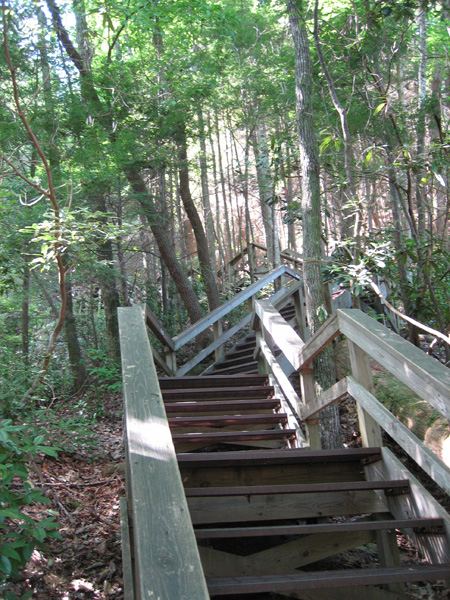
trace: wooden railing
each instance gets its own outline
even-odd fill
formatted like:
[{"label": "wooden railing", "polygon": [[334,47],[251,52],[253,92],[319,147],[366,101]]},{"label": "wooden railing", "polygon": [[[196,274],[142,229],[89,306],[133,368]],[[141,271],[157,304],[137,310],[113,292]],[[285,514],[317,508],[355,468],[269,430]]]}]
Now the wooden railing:
[{"label": "wooden railing", "polygon": [[[166,374],[180,376],[185,375],[214,352],[216,361],[223,356],[225,344],[234,336],[250,324],[255,301],[258,293],[273,282],[280,281],[287,276],[298,282],[288,287],[281,285],[280,290],[271,297],[271,302],[279,308],[289,299],[294,297],[299,312],[298,317],[299,322],[306,323],[305,318],[300,313],[303,307],[302,284],[302,278],[298,273],[285,266],[280,266],[246,288],[224,304],[201,319],[177,336],[172,338],[149,308],[145,306],[145,315],[147,326],[163,346],[164,358],[156,350],[152,350],[155,362]],[[212,329],[213,333],[213,341],[205,348],[200,351],[190,360],[182,366],[177,367],[177,351],[203,333]],[[247,315],[236,324],[224,332],[223,327],[223,319],[234,310],[247,302],[248,310]]]},{"label": "wooden railing", "polygon": [[190,598],[198,600],[208,600],[209,598],[180,474],[169,428],[141,308],[135,307],[119,308],[119,321],[122,361],[125,411],[126,497],[121,503],[121,512],[125,586],[129,600],[149,600],[149,590],[153,591],[150,598]]}]

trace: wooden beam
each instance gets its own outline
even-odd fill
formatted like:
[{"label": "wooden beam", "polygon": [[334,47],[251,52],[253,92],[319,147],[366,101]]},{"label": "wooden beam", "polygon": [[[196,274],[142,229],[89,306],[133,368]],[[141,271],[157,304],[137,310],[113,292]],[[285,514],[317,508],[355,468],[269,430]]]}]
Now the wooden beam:
[{"label": "wooden beam", "polygon": [[293,369],[296,370],[300,367],[299,356],[299,351],[305,344],[294,330],[268,300],[260,300],[255,303],[255,313],[265,331],[269,334],[272,339],[292,365]]},{"label": "wooden beam", "polygon": [[175,348],[173,340],[166,331],[156,316],[151,310],[148,305],[145,305],[144,310],[146,323],[149,328],[154,334],[158,340],[162,342],[164,346],[168,347],[171,351],[175,351]]},{"label": "wooden beam", "polygon": [[352,377],[348,377],[348,389],[349,393],[377,422],[434,481],[448,494],[450,494],[450,468],[439,458],[423,443],[384,406],[379,402],[375,396],[368,391]]},{"label": "wooden beam", "polygon": [[135,600],[134,593],[134,584],[133,580],[134,572],[131,552],[130,535],[128,511],[128,506],[126,498],[122,497],[120,500],[120,521],[121,527],[122,549],[123,582],[124,592],[124,600]]},{"label": "wooden beam", "polygon": [[302,420],[305,420],[316,414],[334,402],[339,400],[348,394],[347,385],[347,380],[344,378],[336,383],[328,389],[318,396],[316,396],[313,400],[301,405],[300,411]]},{"label": "wooden beam", "polygon": [[269,273],[263,278],[255,282],[249,286],[230,300],[207,315],[198,321],[179,335],[173,339],[175,350],[177,350],[200,334],[241,304],[252,297],[259,291],[276,279],[288,272],[287,267],[281,266]]},{"label": "wooden beam", "polygon": [[337,313],[341,332],[353,341],[388,370],[446,417],[450,420],[450,371],[436,360],[368,316],[356,309],[339,309]]},{"label": "wooden beam", "polygon": [[[152,597],[167,600],[185,597],[205,600],[209,598],[186,502],[181,478],[166,416],[141,308],[135,306],[118,309],[124,391],[126,442],[130,496],[128,500],[133,519],[133,538],[131,542],[134,552],[136,571],[135,600],[147,600]],[[142,510],[146,506],[152,506],[152,511]]]},{"label": "wooden beam", "polygon": [[386,498],[386,503],[391,513],[398,519],[405,519],[419,517],[427,518],[434,517],[442,519],[446,535],[420,534],[410,530],[406,530],[407,535],[412,539],[427,560],[434,563],[445,562],[450,562],[450,516],[433,497],[399,460],[392,453],[388,448],[382,448],[383,460],[365,467],[366,477],[371,480],[395,477],[404,477],[409,479],[412,492],[407,496],[399,496]]},{"label": "wooden beam", "polygon": [[152,346],[151,351],[152,349],[152,355],[155,362],[162,371],[168,376],[173,376],[174,374],[167,364],[160,355],[158,351],[154,348]]},{"label": "wooden beam", "polygon": [[178,369],[176,375],[177,377],[186,375],[190,371],[197,365],[203,361],[207,356],[221,346],[239,331],[248,325],[252,318],[252,314],[247,314],[244,318],[231,328],[224,333],[216,340],[207,347],[198,353],[189,361],[184,365]]},{"label": "wooden beam", "polygon": [[302,347],[299,351],[299,362],[301,366],[309,364],[322,350],[325,347],[340,334],[337,314],[334,314],[322,325],[312,338],[309,339]]},{"label": "wooden beam", "polygon": [[376,495],[373,491],[362,491],[360,492],[333,492],[323,493],[318,496],[310,493],[300,494],[257,496],[246,497],[242,496],[231,499],[227,497],[199,498],[189,498],[188,503],[191,517],[194,524],[270,521],[272,520],[304,518],[385,512],[386,506]]}]

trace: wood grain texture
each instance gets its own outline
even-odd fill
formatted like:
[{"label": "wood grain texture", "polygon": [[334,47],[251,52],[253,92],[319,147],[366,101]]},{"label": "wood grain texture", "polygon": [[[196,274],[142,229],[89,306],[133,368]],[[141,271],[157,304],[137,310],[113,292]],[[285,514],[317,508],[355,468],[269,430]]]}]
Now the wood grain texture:
[{"label": "wood grain texture", "polygon": [[377,399],[377,398],[351,377],[348,377],[348,388],[350,394],[364,409],[405,451],[443,490],[450,494],[450,469],[424,444],[384,406]]},{"label": "wood grain texture", "polygon": [[358,310],[352,309],[339,309],[337,313],[340,331],[354,342],[383,366],[440,412],[448,419],[450,419],[450,371],[441,364],[373,319]]},{"label": "wood grain texture", "polygon": [[130,496],[128,500],[134,520],[132,544],[134,550],[136,569],[136,585],[135,594],[137,599],[184,600],[208,600],[209,598],[186,502],[155,369],[141,309],[136,307],[119,308],[119,318],[125,409],[126,443],[131,481],[129,483]]}]

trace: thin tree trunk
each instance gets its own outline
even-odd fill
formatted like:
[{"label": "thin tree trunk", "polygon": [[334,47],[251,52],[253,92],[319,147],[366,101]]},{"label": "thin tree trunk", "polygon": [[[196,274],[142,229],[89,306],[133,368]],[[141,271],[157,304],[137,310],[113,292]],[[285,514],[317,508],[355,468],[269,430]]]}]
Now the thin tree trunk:
[{"label": "thin tree trunk", "polygon": [[[307,322],[312,335],[317,331],[323,321],[326,308],[324,288],[322,280],[321,263],[322,256],[321,237],[322,229],[321,222],[318,145],[314,129],[312,98],[312,73],[308,39],[305,25],[299,21],[303,3],[299,0],[288,0],[287,6],[295,53],[296,111],[302,181],[302,217],[304,268],[304,276]],[[321,436],[322,446],[326,448],[342,447],[339,416],[336,404],[320,412]],[[314,362],[315,377],[321,387],[326,389],[336,382],[332,345],[328,346]]]},{"label": "thin tree trunk", "polygon": [[31,278],[30,269],[28,262],[28,257],[25,257],[22,286],[22,298],[21,321],[22,352],[25,365],[29,365],[29,301],[30,279]]},{"label": "thin tree trunk", "polygon": [[213,271],[213,266],[210,260],[208,243],[203,226],[191,195],[190,189],[187,150],[187,143],[184,125],[179,127],[177,134],[177,141],[178,147],[180,195],[186,212],[193,229],[197,245],[197,249],[202,277],[204,284],[210,310],[212,311],[220,305],[220,299]]},{"label": "thin tree trunk", "polygon": [[205,230],[208,245],[209,255],[209,259],[212,269],[212,273],[215,280],[217,277],[217,273],[215,249],[215,241],[214,220],[211,205],[209,191],[206,146],[206,139],[205,126],[202,108],[200,107],[197,114],[198,118],[200,149],[200,158],[199,156],[202,197],[202,204],[204,216]]}]

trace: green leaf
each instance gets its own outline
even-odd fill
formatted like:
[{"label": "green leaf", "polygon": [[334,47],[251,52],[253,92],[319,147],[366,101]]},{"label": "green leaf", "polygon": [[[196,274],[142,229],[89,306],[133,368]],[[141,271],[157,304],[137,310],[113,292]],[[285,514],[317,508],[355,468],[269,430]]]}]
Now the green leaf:
[{"label": "green leaf", "polygon": [[0,560],[0,569],[8,575],[12,574],[12,566],[11,562],[7,556],[3,555],[1,555]]},{"label": "green leaf", "polygon": [[387,102],[382,102],[384,103],[379,104],[374,111],[374,116],[376,115],[387,106]]}]

